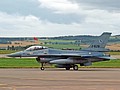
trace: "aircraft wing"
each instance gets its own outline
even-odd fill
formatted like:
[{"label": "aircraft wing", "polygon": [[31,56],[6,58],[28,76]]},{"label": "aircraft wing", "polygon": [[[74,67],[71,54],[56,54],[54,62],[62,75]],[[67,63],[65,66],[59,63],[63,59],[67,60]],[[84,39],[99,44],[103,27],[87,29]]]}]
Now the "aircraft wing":
[{"label": "aircraft wing", "polygon": [[45,54],[33,53],[29,52],[31,53],[27,53],[17,52],[19,53],[14,53],[7,55],[10,57],[39,57],[44,58],[57,57],[67,57],[65,58],[72,57],[80,57],[78,58],[87,57],[91,57],[93,55],[83,55],[71,53],[72,54]]},{"label": "aircraft wing", "polygon": [[56,57],[63,57],[70,58],[68,57],[75,58],[85,58],[96,57],[98,56],[89,55],[85,55],[73,54],[44,54],[42,55],[33,55],[31,56],[38,57],[42,57],[40,58],[44,57],[43,58]]},{"label": "aircraft wing", "polygon": [[12,57],[35,57],[46,58],[50,58],[54,57],[58,58],[56,57],[61,58],[74,58],[81,59],[94,58],[103,58],[107,59],[111,57],[109,56],[102,56],[91,54],[77,54],[73,53],[67,54],[42,54],[36,53],[38,54],[31,53],[27,53],[21,54],[21,52],[16,53],[10,54],[7,56]]},{"label": "aircraft wing", "polygon": [[106,59],[111,59],[111,57],[109,56],[102,56],[89,54],[84,55],[74,54],[45,54],[41,55],[38,55],[34,57],[47,58],[53,57],[66,58],[72,58],[76,59],[74,58],[79,59],[88,59],[93,58]]}]

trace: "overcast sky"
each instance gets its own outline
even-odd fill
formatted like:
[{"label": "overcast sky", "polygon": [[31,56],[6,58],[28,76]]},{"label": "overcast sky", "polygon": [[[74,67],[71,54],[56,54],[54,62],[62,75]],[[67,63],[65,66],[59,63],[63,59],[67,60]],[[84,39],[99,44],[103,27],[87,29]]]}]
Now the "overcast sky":
[{"label": "overcast sky", "polygon": [[0,37],[3,36],[40,36],[38,37],[46,36],[50,36],[77,35],[99,35],[103,32],[112,32],[114,36],[120,34],[120,0],[0,0]]}]

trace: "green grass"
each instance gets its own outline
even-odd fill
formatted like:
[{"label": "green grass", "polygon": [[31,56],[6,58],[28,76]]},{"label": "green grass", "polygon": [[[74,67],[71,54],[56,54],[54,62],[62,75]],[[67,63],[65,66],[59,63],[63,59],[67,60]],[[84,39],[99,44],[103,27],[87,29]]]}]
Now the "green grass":
[{"label": "green grass", "polygon": [[65,48],[68,49],[66,48],[71,49],[78,49],[76,50],[80,49],[80,46],[74,45],[70,44],[72,45],[59,45],[55,44],[53,45],[44,45],[44,46],[57,49],[61,49]]},{"label": "green grass", "polygon": [[[71,44],[66,45],[62,44],[45,44],[44,46],[53,48],[58,49],[68,48],[71,49],[80,49],[80,46],[75,45]],[[75,42],[75,40],[41,40],[44,42]]]},{"label": "green grass", "polygon": [[18,51],[12,50],[0,50],[0,54],[8,54],[13,53]]},{"label": "green grass", "polygon": [[120,55],[120,52],[109,52],[110,55]]},{"label": "green grass", "polygon": [[18,68],[22,68],[23,66],[23,68],[27,67],[25,68],[30,67],[28,68],[32,67],[30,68],[34,67],[38,67],[41,65],[38,63],[37,62],[34,58],[28,58],[30,59],[26,58],[0,58],[0,68],[14,68],[14,67]]},{"label": "green grass", "polygon": [[97,62],[93,63],[93,65],[89,67],[107,67],[116,68],[120,68],[120,59],[116,60],[113,60],[101,62]]},{"label": "green grass", "polygon": [[[40,64],[34,59],[36,58],[0,58],[0,68],[39,68],[40,66]],[[116,68],[120,68],[120,59],[118,60],[113,60],[101,62],[92,63],[94,64],[91,66],[89,66],[89,68],[94,67],[101,67],[99,68],[104,67],[104,68],[107,67]]]},{"label": "green grass", "polygon": [[41,40],[39,41],[46,42],[75,42],[75,40],[54,40],[50,39],[52,40],[49,39],[47,40]]}]

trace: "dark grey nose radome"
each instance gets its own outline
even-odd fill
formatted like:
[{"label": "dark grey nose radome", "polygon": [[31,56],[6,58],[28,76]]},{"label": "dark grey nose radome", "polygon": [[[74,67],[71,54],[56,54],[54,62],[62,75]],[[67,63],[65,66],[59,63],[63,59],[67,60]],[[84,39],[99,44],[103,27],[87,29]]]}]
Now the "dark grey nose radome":
[{"label": "dark grey nose radome", "polygon": [[6,56],[11,57],[21,57],[21,52],[18,52],[16,53],[9,54]]}]

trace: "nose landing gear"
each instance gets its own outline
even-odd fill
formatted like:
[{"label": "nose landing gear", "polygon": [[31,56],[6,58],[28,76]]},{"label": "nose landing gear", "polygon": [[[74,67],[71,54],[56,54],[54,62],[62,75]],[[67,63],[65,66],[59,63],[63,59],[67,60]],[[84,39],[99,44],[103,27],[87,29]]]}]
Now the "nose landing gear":
[{"label": "nose landing gear", "polygon": [[45,68],[44,67],[44,63],[41,63],[41,68],[39,69],[44,70]]}]

